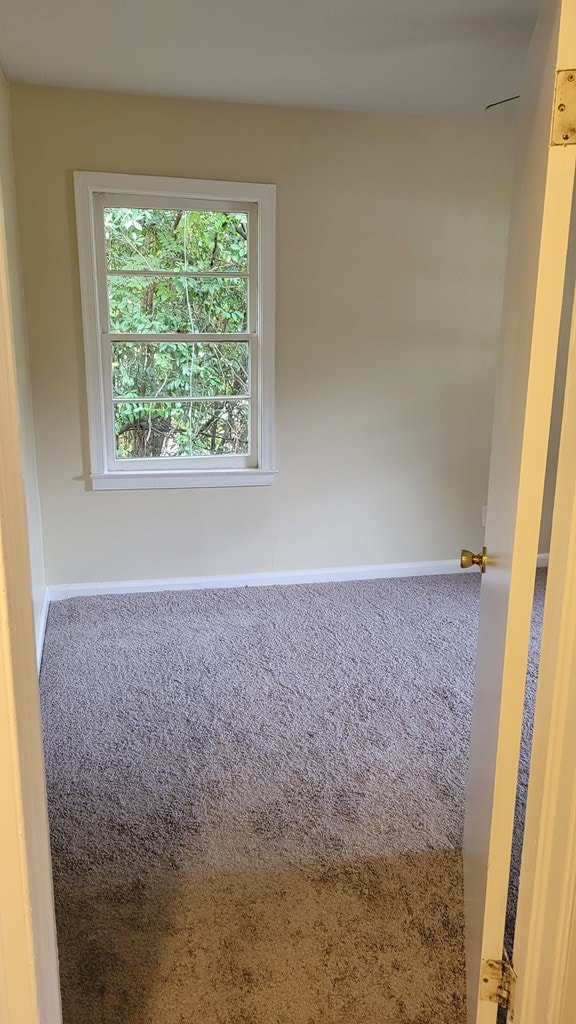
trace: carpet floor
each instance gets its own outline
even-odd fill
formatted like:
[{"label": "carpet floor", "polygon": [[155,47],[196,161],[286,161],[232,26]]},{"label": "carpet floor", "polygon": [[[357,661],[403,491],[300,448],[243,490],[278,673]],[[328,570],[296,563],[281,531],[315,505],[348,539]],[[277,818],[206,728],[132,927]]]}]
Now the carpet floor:
[{"label": "carpet floor", "polygon": [[[461,848],[479,593],[478,577],[447,577],[71,599],[51,605],[40,677],[62,990],[65,1024],[462,1024],[465,1019]],[[528,705],[533,702],[537,641],[532,642]],[[515,857],[518,862],[523,798],[518,800]],[[537,584],[537,608],[542,605],[543,578]]]}]

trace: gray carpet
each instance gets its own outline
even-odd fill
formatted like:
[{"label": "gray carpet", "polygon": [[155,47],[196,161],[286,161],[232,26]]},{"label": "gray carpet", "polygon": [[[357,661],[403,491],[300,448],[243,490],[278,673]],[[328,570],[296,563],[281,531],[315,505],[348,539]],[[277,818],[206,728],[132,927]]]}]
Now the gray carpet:
[{"label": "gray carpet", "polygon": [[74,599],[51,605],[41,675],[41,686],[63,1001],[66,1024],[459,1024],[465,1020],[461,846],[479,586],[477,576],[451,577]]}]

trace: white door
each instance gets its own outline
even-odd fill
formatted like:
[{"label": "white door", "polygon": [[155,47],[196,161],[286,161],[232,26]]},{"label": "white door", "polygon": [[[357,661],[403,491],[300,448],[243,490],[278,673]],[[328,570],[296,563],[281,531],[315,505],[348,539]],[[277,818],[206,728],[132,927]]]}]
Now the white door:
[{"label": "white door", "polygon": [[[501,960],[506,906],[527,655],[558,336],[566,283],[566,263],[572,207],[576,156],[575,135],[569,128],[562,131],[559,145],[550,143],[557,69],[576,69],[576,3],[572,0],[549,0],[544,6],[533,41],[523,90],[517,171],[504,302],[502,346],[494,420],[486,534],[488,562],[481,589],[480,620],[464,847],[468,1007],[469,1024],[494,1024],[497,1004],[486,1000],[482,960]],[[566,96],[571,97],[572,80],[565,81]]]},{"label": "white door", "polygon": [[[576,312],[567,310],[562,329],[570,338],[550,551],[530,773],[530,781],[522,858],[514,956],[518,974],[515,1001],[518,1024],[574,1024],[576,1017],[576,746],[574,739],[576,717],[576,444]],[[572,244],[570,256],[573,263],[576,255]]]}]

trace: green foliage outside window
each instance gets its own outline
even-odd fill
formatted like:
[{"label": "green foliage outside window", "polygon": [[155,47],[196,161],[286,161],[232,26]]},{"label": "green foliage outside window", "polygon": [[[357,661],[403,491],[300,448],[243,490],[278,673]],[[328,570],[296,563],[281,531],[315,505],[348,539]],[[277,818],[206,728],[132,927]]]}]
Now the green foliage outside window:
[{"label": "green foliage outside window", "polygon": [[115,337],[112,343],[112,372],[117,458],[127,458],[246,454],[249,449],[250,384],[249,345],[246,341],[185,341],[186,334],[235,334],[247,331],[247,277],[248,267],[248,214],[239,212],[163,210],[109,207],[104,210],[107,268],[109,330],[113,335],[182,333],[182,341],[122,341]]}]

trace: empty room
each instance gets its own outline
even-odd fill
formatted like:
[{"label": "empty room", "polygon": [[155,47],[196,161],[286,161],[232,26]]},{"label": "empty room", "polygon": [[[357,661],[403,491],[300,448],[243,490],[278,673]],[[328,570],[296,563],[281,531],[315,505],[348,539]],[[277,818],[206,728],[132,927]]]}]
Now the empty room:
[{"label": "empty room", "polygon": [[0,405],[3,685],[2,814],[7,826],[3,1003],[10,1024],[492,1024],[516,1006],[516,1020],[568,1022],[575,995],[565,968],[576,945],[571,908],[576,844],[570,842],[572,746],[564,732],[573,705],[571,608],[573,521],[572,409],[576,22],[568,2],[341,3],[141,3],[3,2],[1,8],[2,391]]}]

